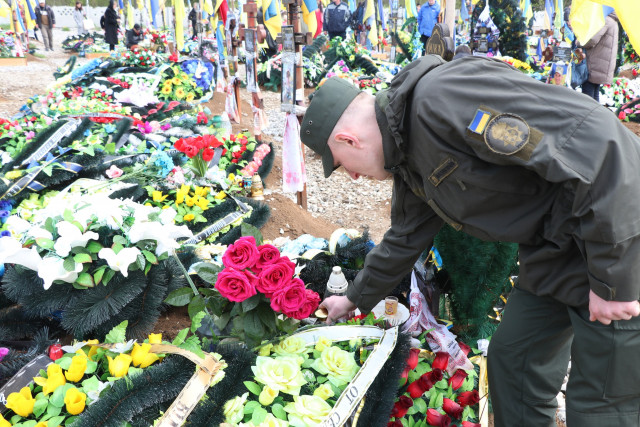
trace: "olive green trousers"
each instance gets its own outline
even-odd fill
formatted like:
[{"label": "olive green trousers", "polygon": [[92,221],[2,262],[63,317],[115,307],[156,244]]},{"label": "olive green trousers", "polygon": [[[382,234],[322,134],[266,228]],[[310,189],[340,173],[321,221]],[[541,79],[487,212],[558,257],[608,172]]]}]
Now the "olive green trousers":
[{"label": "olive green trousers", "polygon": [[589,309],[570,307],[548,297],[539,297],[515,287],[508,299],[501,323],[490,342],[488,361],[489,388],[495,418],[494,427],[518,426],[547,427],[555,426],[556,398],[567,372],[568,363],[571,357],[571,371],[566,392],[567,427],[640,427],[640,317],[626,321],[615,321],[608,325],[589,321]]}]

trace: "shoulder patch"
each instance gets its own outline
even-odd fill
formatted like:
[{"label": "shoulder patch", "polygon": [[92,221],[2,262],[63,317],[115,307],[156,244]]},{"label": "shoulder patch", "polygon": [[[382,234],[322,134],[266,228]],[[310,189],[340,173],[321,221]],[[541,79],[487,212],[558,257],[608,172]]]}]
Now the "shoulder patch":
[{"label": "shoulder patch", "polygon": [[506,113],[495,115],[488,123],[484,132],[484,139],[485,143],[490,150],[498,154],[508,155],[512,155],[523,149],[529,141],[531,132],[528,124],[520,117],[514,114]]}]

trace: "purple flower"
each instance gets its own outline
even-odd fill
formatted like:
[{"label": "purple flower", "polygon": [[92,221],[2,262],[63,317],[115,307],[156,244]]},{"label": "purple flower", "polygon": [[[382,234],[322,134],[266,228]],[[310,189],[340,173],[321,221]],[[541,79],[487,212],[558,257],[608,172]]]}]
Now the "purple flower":
[{"label": "purple flower", "polygon": [[167,129],[171,128],[171,124],[170,123],[166,123],[161,126],[161,129],[164,131],[169,130]]},{"label": "purple flower", "polygon": [[5,223],[11,212],[7,210],[1,210],[0,213],[0,221],[3,225]]},{"label": "purple flower", "polygon": [[9,353],[9,349],[4,347],[0,347],[0,361]]},{"label": "purple flower", "polygon": [[10,231],[6,230],[0,232],[0,237],[11,237],[11,235],[12,235]]}]

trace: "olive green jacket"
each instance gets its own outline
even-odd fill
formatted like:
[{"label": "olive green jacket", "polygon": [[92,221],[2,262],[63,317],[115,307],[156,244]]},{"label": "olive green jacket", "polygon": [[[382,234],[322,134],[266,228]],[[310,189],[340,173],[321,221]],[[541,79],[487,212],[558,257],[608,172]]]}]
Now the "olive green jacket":
[{"label": "olive green jacket", "polygon": [[443,222],[481,239],[520,243],[520,287],[537,295],[550,296],[568,305],[577,306],[588,304],[589,288],[606,300],[631,301],[640,298],[640,140],[620,123],[614,114],[588,97],[564,87],[540,83],[500,61],[470,56],[446,63],[438,57],[428,55],[412,63],[396,76],[387,91],[381,92],[376,96],[376,115],[383,137],[385,168],[391,172],[394,180],[391,225],[380,244],[367,255],[364,267],[346,294],[363,312],[370,311],[410,270],[421,252],[429,247]]}]

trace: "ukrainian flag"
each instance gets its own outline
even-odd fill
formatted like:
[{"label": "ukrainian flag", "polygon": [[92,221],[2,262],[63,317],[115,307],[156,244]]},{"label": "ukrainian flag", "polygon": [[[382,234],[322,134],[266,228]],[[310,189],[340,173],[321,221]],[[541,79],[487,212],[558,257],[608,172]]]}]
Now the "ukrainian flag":
[{"label": "ukrainian flag", "polygon": [[472,132],[479,134],[483,133],[491,117],[491,113],[483,110],[478,109],[476,112],[474,117],[471,123],[469,124],[468,129]]},{"label": "ukrainian flag", "polygon": [[555,5],[554,3],[555,11],[555,15],[554,26],[559,29],[563,27],[564,8],[563,4],[563,0],[555,0]]},{"label": "ukrainian flag", "polygon": [[315,35],[318,27],[317,23],[316,10],[318,9],[316,0],[303,0],[302,7],[303,19],[307,26],[309,32],[313,35]]},{"label": "ukrainian flag", "polygon": [[18,26],[15,30],[16,33],[19,34],[25,33],[27,30],[26,26],[22,18],[22,14],[20,13],[20,9],[18,4],[16,0],[14,0],[12,4],[15,9]]},{"label": "ukrainian flag", "polygon": [[416,17],[417,19],[417,10],[415,0],[405,0],[405,4],[406,16],[407,19],[412,17]]},{"label": "ukrainian flag", "polygon": [[175,31],[176,47],[178,51],[182,51],[184,46],[184,25],[183,25],[185,18],[185,9],[183,0],[174,0],[175,26]]},{"label": "ukrainian flag", "polygon": [[376,46],[378,45],[377,28],[375,8],[373,1],[375,0],[366,0],[366,5],[363,20],[365,23],[369,22],[370,28],[368,38],[372,44],[372,45]]},{"label": "ukrainian flag", "polygon": [[0,17],[1,17],[5,18],[9,16],[11,12],[11,9],[4,0],[0,0]]},{"label": "ukrainian flag", "polygon": [[572,0],[570,19],[574,33],[581,44],[587,43],[604,25],[605,17],[611,7],[615,10],[617,16],[623,28],[627,34],[635,51],[640,52],[640,27],[637,23],[637,19],[640,14],[640,2],[633,0]]},{"label": "ukrainian flag", "polygon": [[282,22],[280,13],[280,9],[279,0],[262,0],[263,16],[265,26],[273,38],[274,40],[277,36],[277,34],[281,32]]},{"label": "ukrainian flag", "polygon": [[553,4],[551,0],[545,0],[545,13],[546,11],[545,20],[545,28],[547,29],[551,29],[553,25],[553,18],[554,8]]}]

